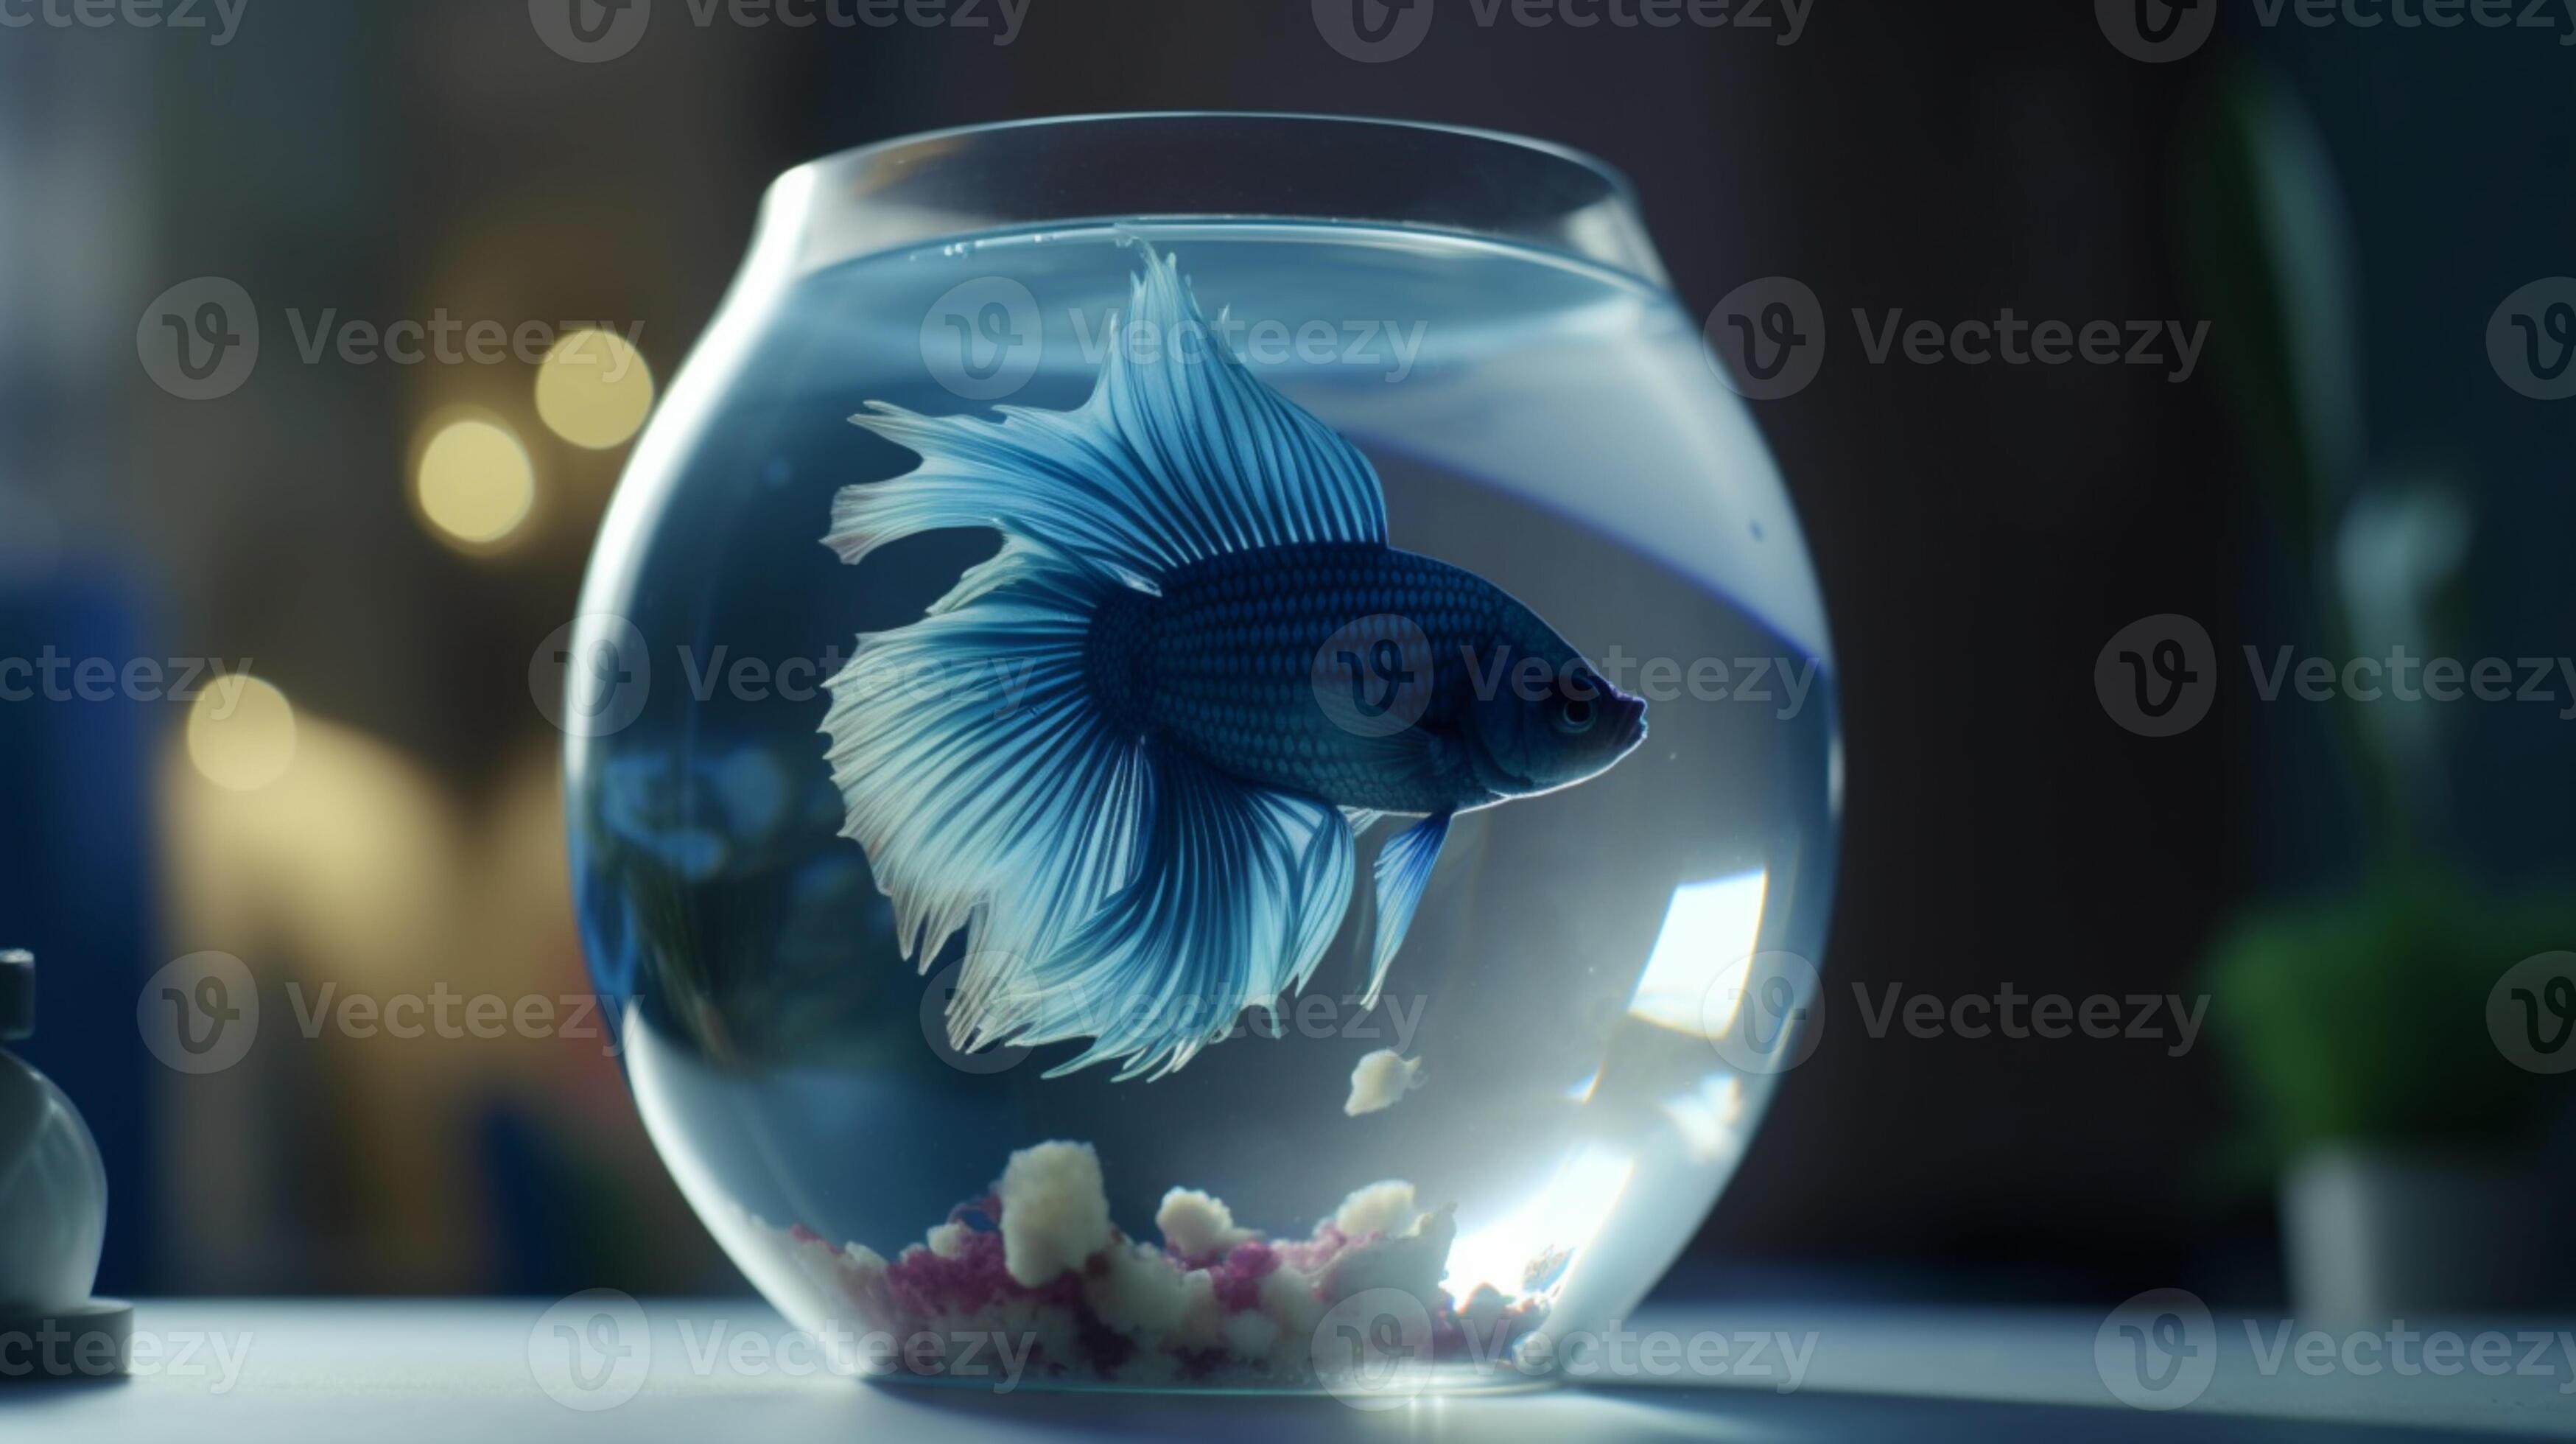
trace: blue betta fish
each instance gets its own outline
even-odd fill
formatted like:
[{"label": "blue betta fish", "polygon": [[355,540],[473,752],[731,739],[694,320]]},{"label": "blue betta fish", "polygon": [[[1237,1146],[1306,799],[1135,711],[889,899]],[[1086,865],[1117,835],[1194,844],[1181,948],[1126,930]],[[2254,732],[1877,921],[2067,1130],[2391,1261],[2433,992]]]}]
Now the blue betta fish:
[{"label": "blue betta fish", "polygon": [[[1115,1058],[1121,1079],[1171,1073],[1257,1007],[1303,987],[1337,933],[1353,892],[1357,834],[1386,813],[1423,818],[1385,843],[1374,866],[1377,921],[1367,1005],[1373,1005],[1457,813],[1563,788],[1603,773],[1645,738],[1645,703],[1610,686],[1532,610],[1470,571],[1389,547],[1382,485],[1368,461],[1335,431],[1252,375],[1207,325],[1172,260],[1147,248],[1124,336],[1112,320],[1110,357],[1087,405],[1068,413],[1003,406],[1001,421],[921,415],[876,402],[852,421],[923,458],[900,478],[841,491],[826,544],[853,565],[890,540],[944,528],[999,529],[1005,544],[914,624],[868,637],[831,686],[828,760],[908,956],[928,964],[961,928],[972,931],[947,1026],[959,1049],[1091,1039],[1091,1047],[1048,1077]],[[902,685],[893,679],[1010,678],[1005,687]]]}]

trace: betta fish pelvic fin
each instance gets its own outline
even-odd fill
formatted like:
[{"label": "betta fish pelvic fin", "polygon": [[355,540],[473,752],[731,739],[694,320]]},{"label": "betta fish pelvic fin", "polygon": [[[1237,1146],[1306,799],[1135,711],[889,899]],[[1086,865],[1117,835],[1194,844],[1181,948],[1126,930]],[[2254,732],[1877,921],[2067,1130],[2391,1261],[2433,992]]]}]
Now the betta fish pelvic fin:
[{"label": "betta fish pelvic fin", "polygon": [[[853,422],[921,455],[911,473],[839,494],[827,543],[852,564],[896,538],[946,528],[999,528],[1006,544],[914,624],[869,637],[831,686],[828,759],[847,806],[845,835],[861,843],[895,911],[902,948],[924,968],[959,929],[971,930],[948,1030],[959,1047],[1094,1040],[1054,1074],[1117,1059],[1121,1078],[1170,1073],[1229,1030],[1242,1010],[1302,987],[1338,930],[1355,880],[1355,836],[1344,809],[1322,795],[1248,781],[1154,735],[1098,678],[1137,611],[1175,571],[1268,548],[1385,546],[1385,507],[1376,472],[1350,443],[1245,370],[1208,325],[1170,258],[1147,249],[1123,335],[1113,319],[1107,364],[1087,405],[1068,413],[1002,406],[1002,420],[926,416],[877,403]],[[1382,921],[1373,974],[1381,980],[1436,857],[1445,817],[1404,834],[1402,856],[1379,864]],[[922,688],[913,678],[973,676],[987,667],[1022,679],[1007,701],[980,687]]]}]

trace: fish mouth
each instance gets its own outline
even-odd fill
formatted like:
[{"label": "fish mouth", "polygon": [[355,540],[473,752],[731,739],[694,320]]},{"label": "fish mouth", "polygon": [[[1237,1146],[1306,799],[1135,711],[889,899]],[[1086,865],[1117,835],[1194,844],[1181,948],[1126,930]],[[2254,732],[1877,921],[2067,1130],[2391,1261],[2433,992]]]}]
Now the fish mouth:
[{"label": "fish mouth", "polygon": [[1618,746],[1622,753],[1632,750],[1643,743],[1649,735],[1649,727],[1646,718],[1646,704],[1643,699],[1623,699],[1618,720]]}]

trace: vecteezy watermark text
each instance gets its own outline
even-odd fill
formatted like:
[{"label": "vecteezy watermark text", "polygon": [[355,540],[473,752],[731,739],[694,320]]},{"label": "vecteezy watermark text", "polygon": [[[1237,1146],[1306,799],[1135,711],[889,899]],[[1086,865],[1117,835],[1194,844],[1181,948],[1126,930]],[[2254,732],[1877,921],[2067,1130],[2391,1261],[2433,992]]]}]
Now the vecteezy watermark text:
[{"label": "vecteezy watermark text", "polygon": [[2299,1327],[2293,1320],[2243,1318],[2243,1349],[2233,1347],[2236,1330],[2222,1328],[2204,1300],[2186,1290],[2166,1287],[2137,1295],[2110,1312],[2096,1332],[2096,1371],[2111,1395],[2134,1408],[2163,1412],[2191,1406],[2207,1392],[2224,1369],[2233,1378],[2275,1379],[2291,1372],[2312,1378],[2377,1376],[2553,1380],[2555,1395],[2576,1395],[2576,1332],[2544,1329],[2420,1329],[2394,1318],[2385,1326],[2338,1330]]},{"label": "vecteezy watermark text", "polygon": [[[344,990],[334,981],[309,990],[298,980],[285,987],[297,1032],[309,1042],[332,1030],[353,1041],[396,1040],[489,1041],[512,1037],[596,1042],[604,1056],[617,1057],[621,1045],[592,994],[529,995],[467,994],[440,979],[425,993],[387,994]],[[246,1058],[261,1032],[262,1010],[258,986],[247,965],[231,954],[208,951],[186,955],[157,970],[138,993],[135,1011],[139,1033],[152,1055],[175,1071],[197,1076],[225,1071]]]},{"label": "vecteezy watermark text", "polygon": [[248,1331],[136,1330],[120,1357],[115,1337],[103,1329],[65,1329],[59,1321],[49,1321],[33,1329],[0,1330],[0,1381],[36,1377],[57,1380],[127,1377],[203,1381],[208,1395],[230,1394],[239,1381],[255,1336]]},{"label": "vecteezy watermark text", "polygon": [[[762,657],[718,645],[674,647],[669,660],[692,702],[704,705],[721,698],[735,703],[800,705],[815,702],[828,689],[843,697],[897,697],[924,705],[938,703],[987,707],[999,718],[1021,711],[1037,660],[1009,656],[898,660],[863,648],[853,656],[831,646],[814,656]],[[560,626],[530,654],[530,697],[549,722],[572,736],[613,736],[640,717],[654,690],[653,654],[640,632],[622,618],[603,614]]]},{"label": "vecteezy watermark text", "polygon": [[1556,660],[1520,652],[1508,644],[1457,646],[1452,660],[1411,617],[1389,613],[1360,618],[1334,631],[1310,656],[1307,675],[1319,710],[1336,726],[1355,735],[1383,737],[1406,731],[1428,712],[1445,667],[1462,678],[1475,701],[1490,702],[1508,695],[1534,705],[1561,699],[1583,705],[1604,700],[1606,687],[1650,703],[1689,700],[1767,706],[1781,722],[1793,721],[1803,712],[1824,663],[1818,658],[1636,658],[1614,645],[1594,663],[1578,658]]},{"label": "vecteezy watermark text", "polygon": [[[1990,317],[1943,320],[1908,318],[1905,308],[1853,308],[1850,314],[1864,359],[1871,365],[2058,367],[2066,365],[2152,367],[2170,384],[2184,384],[2195,374],[2210,331],[2209,321],[2028,318],[2009,305]],[[1722,300],[1709,317],[1703,332],[1725,384],[1750,399],[1775,400],[1799,393],[1819,375],[1827,350],[1827,315],[1814,290],[1792,277],[1774,276],[1743,283]]]},{"label": "vecteezy watermark text", "polygon": [[2393,646],[2386,657],[2355,656],[2338,664],[2322,656],[2297,657],[2294,648],[2283,644],[2268,657],[2252,645],[2243,649],[2257,696],[2266,703],[2280,700],[2285,690],[2303,700],[2319,703],[2341,697],[2360,702],[2380,701],[2453,703],[2463,701],[2537,703],[2555,707],[2564,695],[2569,703],[2555,712],[2559,721],[2576,720],[2576,659],[2562,657],[2481,658],[2471,662],[2452,657],[2415,657],[2402,645]]},{"label": "vecteezy watermark text", "polygon": [[[1464,0],[1466,11],[1479,30],[1507,25],[1528,30],[1590,32],[1670,31],[1683,28],[1742,32],[1783,47],[1795,44],[1804,34],[1816,0]],[[1328,45],[1344,57],[1370,65],[1398,60],[1414,52],[1429,35],[1437,4],[1458,5],[1461,0],[1311,0],[1313,20]]]},{"label": "vecteezy watermark text", "polygon": [[2057,1040],[2070,1038],[2146,1040],[2165,1044],[2166,1057],[2182,1057],[2194,1046],[2210,1002],[2209,995],[2135,994],[2092,994],[2079,1000],[2058,994],[2024,994],[2007,982],[1991,995],[1970,994],[1948,999],[1921,993],[1905,996],[1903,984],[1891,981],[1873,1002],[1866,984],[1854,983],[1853,991],[1865,1031],[1874,1039],[1883,1038],[1897,1025],[1916,1039],[1951,1037],[1975,1041],[1988,1038]]},{"label": "vecteezy watermark text", "polygon": [[[2180,385],[2194,374],[2211,324],[2204,319],[2188,327],[2180,320],[2027,321],[2005,306],[1991,322],[1974,318],[1949,324],[1920,319],[1904,324],[1901,355],[1917,366],[1955,362],[1970,367],[1987,364],[2060,366],[2072,363],[2162,367],[2167,381]],[[1903,309],[1890,310],[1874,321],[1864,309],[1852,313],[1871,365],[1884,365],[1898,349],[1898,328],[1905,318]]]},{"label": "vecteezy watermark text", "polygon": [[1033,291],[1014,278],[994,276],[965,281],[943,293],[926,312],[919,337],[924,366],[942,387],[966,400],[996,402],[1021,392],[1043,367],[1051,344],[1067,348],[1086,374],[1096,374],[1113,354],[1140,368],[1167,358],[1180,365],[1205,365],[1227,355],[1254,365],[1337,369],[1374,374],[1393,385],[1411,376],[1426,345],[1429,322],[1388,318],[1242,316],[1227,310],[1212,320],[1167,327],[1145,317],[1121,317],[1113,311],[1067,307],[1063,312],[1062,340],[1051,342],[1046,317]]},{"label": "vecteezy watermark text", "polygon": [[211,30],[208,44],[217,49],[229,44],[238,32],[250,0],[0,0],[0,29],[16,30],[39,27],[55,30],[125,28],[203,33]]},{"label": "vecteezy watermark text", "polygon": [[[817,30],[948,30],[970,35],[990,34],[993,46],[1009,46],[1017,40],[1026,22],[1033,0],[680,0],[689,24],[704,32],[722,24],[753,31],[775,28],[796,32]],[[655,0],[529,0],[530,22],[543,44],[565,59],[587,64],[611,62],[632,52],[644,37],[654,16]]]},{"label": "vecteezy watermark text", "polygon": [[[1248,1039],[1278,1041],[1291,1037],[1378,1045],[1410,1055],[1428,1004],[1428,995],[1384,993],[1374,999],[1351,994],[1312,992],[1247,1005],[1240,995],[1157,994],[1149,998],[1119,998],[1079,1008],[1072,1017],[1050,1016],[1058,1031],[1088,1037],[1127,1036],[1146,1031],[1193,1033],[1215,1043]],[[921,1033],[935,1055],[956,1070],[980,1076],[1010,1071],[1035,1051],[1004,1038],[964,1048],[951,1036],[946,1017],[969,974],[1012,977],[1019,972],[1007,955],[980,952],[948,964],[932,976],[920,999]],[[1006,981],[986,1010],[1004,1018],[1033,1013],[1036,997],[1016,997]]]},{"label": "vecteezy watermark text", "polygon": [[[2400,643],[2383,655],[2355,655],[2338,659],[2302,653],[2289,643],[2267,648],[2246,644],[2241,650],[2255,699],[2267,704],[2283,701],[2450,705],[2465,702],[2547,706],[2560,721],[2576,721],[2576,658],[2558,656],[2481,657],[2419,656]],[[2186,615],[2164,614],[2136,621],[2115,634],[2097,657],[2094,677],[2098,701],[2117,724],[2140,735],[2166,738],[2192,729],[2207,715],[2220,685],[2221,663],[2207,631]]]},{"label": "vecteezy watermark text", "polygon": [[13,704],[40,700],[51,703],[128,701],[194,703],[206,695],[211,718],[227,720],[238,704],[250,674],[253,659],[70,657],[47,645],[34,657],[0,657],[0,703]]},{"label": "vecteezy watermark text", "polygon": [[[532,367],[545,362],[597,366],[609,384],[623,381],[640,347],[645,323],[515,321],[459,317],[440,306],[427,317],[382,321],[346,317],[335,307],[312,312],[290,306],[284,314],[296,353],[302,364],[488,366],[515,363]],[[262,327],[256,303],[244,287],[221,277],[202,277],[171,287],[147,305],[136,330],[137,354],[146,373],[163,391],[186,401],[214,400],[233,393],[250,379],[262,355]],[[623,348],[593,338],[611,332],[630,343]]]},{"label": "vecteezy watermark text", "polygon": [[[1477,700],[1492,700],[1508,694],[1526,702],[1542,702],[1562,695],[1593,701],[1600,691],[1588,675],[1650,702],[1700,701],[1714,703],[1732,702],[1772,708],[1779,721],[1794,720],[1804,711],[1823,663],[1818,658],[1634,658],[1614,644],[1594,665],[1580,660],[1554,664],[1541,657],[1514,654],[1510,646],[1462,649],[1470,691]],[[1369,658],[1335,657],[1343,669],[1368,666]]]},{"label": "vecteezy watermark text", "polygon": [[1749,1330],[1633,1330],[1617,1319],[1605,1329],[1516,1331],[1507,1320],[1480,1324],[1470,1317],[1458,1320],[1458,1335],[1443,1352],[1435,1338],[1432,1312],[1422,1297],[1406,1289],[1381,1287],[1357,1291],[1326,1310],[1309,1337],[1309,1360],[1318,1383],[1347,1406],[1367,1412],[1396,1408],[1419,1395],[1434,1381],[1436,1363],[1467,1375],[1614,1381],[1640,1378],[1757,1381],[1784,1395],[1802,1388],[1822,1338],[1817,1331]]},{"label": "vecteezy watermark text", "polygon": [[[854,1378],[898,1373],[985,1384],[1000,1394],[1015,1390],[1034,1357],[1037,1335],[1030,1331],[949,1329],[903,1331],[851,1326],[833,1317],[817,1328],[779,1331],[741,1327],[722,1317],[704,1321],[682,1317],[675,1326],[682,1366],[693,1378],[803,1378],[825,1373]],[[579,1412],[599,1412],[623,1406],[641,1392],[652,1375],[657,1344],[649,1318],[637,1300],[617,1290],[593,1289],[564,1298],[548,1308],[530,1329],[526,1354],[532,1379],[551,1400]]]},{"label": "vecteezy watermark text", "polygon": [[[813,656],[763,657],[720,644],[673,647],[659,673],[677,677],[693,702],[809,704],[828,691],[842,699],[898,697],[918,703],[982,707],[998,718],[1020,714],[1036,678],[1036,657],[899,658],[866,647],[847,654],[834,645]],[[1556,662],[1497,646],[1461,649],[1462,673],[1478,701],[1510,695],[1535,704],[1561,695],[1597,701],[1601,682],[1652,703],[1688,700],[1764,707],[1784,723],[1804,715],[1826,664],[1818,657],[1637,657],[1614,645],[1595,662]],[[550,722],[574,736],[613,736],[640,717],[655,688],[656,656],[640,631],[622,617],[603,612],[558,627],[530,653],[530,697]],[[1408,618],[1379,615],[1338,630],[1313,654],[1311,670],[1319,704],[1337,723],[1369,718],[1379,736],[1401,730],[1423,715],[1433,671],[1430,642]]]},{"label": "vecteezy watermark text", "polygon": [[441,980],[426,994],[343,993],[336,982],[327,982],[309,994],[300,982],[289,982],[287,991],[299,1031],[308,1040],[318,1039],[327,1028],[352,1040],[495,1040],[511,1037],[599,1041],[603,1056],[615,1057],[620,1049],[614,1034],[603,1024],[597,998],[591,994],[501,996],[458,993]]},{"label": "vecteezy watermark text", "polygon": [[[2310,29],[2338,28],[2406,33],[2463,28],[2527,30],[2555,35],[2559,46],[2576,45],[2576,0],[2246,0],[2251,19],[2264,30],[2276,29],[2287,23]],[[2199,51],[2213,35],[2225,5],[2219,0],[2095,0],[2096,19],[2109,43],[2132,59],[2155,64],[2179,60]]]},{"label": "vecteezy watermark text", "polygon": [[[1901,981],[1879,988],[1855,981],[1850,990],[1865,1036],[1881,1042],[1900,1029],[1912,1038],[2051,1042],[2074,1039],[2158,1044],[2166,1057],[2181,1058],[2196,1046],[2211,1000],[2209,995],[2095,993],[2078,998],[2056,993],[2030,993],[2007,981],[1991,993],[1974,992],[1948,996],[1908,992]],[[1814,965],[1793,954],[1767,951],[1717,973],[1699,1003],[1699,1031],[1739,1073],[1766,1075],[1790,1071],[1814,1056],[1826,1029],[1826,994]]]}]

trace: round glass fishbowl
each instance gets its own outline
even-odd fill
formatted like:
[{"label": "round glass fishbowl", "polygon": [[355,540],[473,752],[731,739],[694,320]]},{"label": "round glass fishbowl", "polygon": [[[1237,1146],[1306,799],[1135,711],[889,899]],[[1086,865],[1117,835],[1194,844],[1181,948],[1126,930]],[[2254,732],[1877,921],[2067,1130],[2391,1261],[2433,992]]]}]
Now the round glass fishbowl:
[{"label": "round glass fishbowl", "polygon": [[1672,294],[1623,181],[1596,161],[1533,141],[1437,127],[1317,117],[1178,115],[1069,119],[896,140],[792,170],[769,192],[744,271],[638,447],[604,524],[567,659],[568,815],[583,937],[650,1134],[697,1212],[757,1287],[853,1374],[973,1384],[1402,1392],[1521,1385],[1550,1375],[1556,1340],[1620,1320],[1689,1241],[1740,1159],[1815,988],[1840,816],[1835,667],[1802,534],[1760,437]]}]

